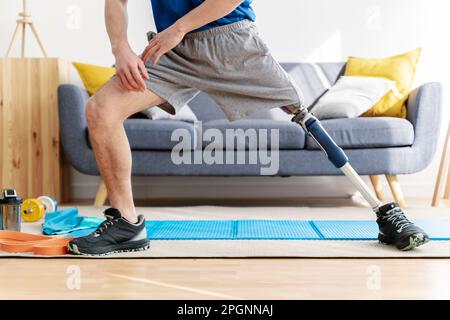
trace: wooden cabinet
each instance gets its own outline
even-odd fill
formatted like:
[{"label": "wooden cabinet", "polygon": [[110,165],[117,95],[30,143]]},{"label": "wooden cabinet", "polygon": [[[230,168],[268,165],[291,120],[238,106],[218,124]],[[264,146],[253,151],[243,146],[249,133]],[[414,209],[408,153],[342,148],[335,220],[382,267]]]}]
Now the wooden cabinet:
[{"label": "wooden cabinet", "polygon": [[36,197],[42,195],[54,196],[59,203],[68,199],[68,176],[66,167],[63,162],[60,141],[57,99],[57,88],[60,83],[68,83],[70,63],[54,58],[34,58],[26,59],[20,58],[0,59],[0,188],[15,188],[20,196],[24,198]]}]

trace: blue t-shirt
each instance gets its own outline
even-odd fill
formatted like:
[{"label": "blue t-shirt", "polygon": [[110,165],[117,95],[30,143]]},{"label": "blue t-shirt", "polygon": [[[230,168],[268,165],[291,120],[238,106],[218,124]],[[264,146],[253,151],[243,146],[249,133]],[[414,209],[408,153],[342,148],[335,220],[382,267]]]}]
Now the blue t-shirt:
[{"label": "blue t-shirt", "polygon": [[[177,21],[180,18],[204,2],[201,0],[151,0],[154,19],[158,33],[167,28]],[[255,21],[255,14],[251,6],[252,0],[245,0],[232,12],[224,17],[210,23],[194,31],[200,31],[240,21],[246,19],[253,21]]]}]

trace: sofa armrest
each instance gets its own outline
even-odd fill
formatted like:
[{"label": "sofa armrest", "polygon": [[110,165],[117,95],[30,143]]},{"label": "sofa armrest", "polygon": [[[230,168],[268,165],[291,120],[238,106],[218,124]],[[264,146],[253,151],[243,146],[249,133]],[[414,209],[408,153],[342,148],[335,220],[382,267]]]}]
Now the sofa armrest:
[{"label": "sofa armrest", "polygon": [[432,161],[437,149],[440,131],[442,123],[442,85],[436,81],[431,83],[427,83],[414,90],[410,95],[407,102],[408,116],[408,120],[413,124],[415,136],[413,146],[415,155],[421,159],[421,163],[420,168],[424,168]]},{"label": "sofa armrest", "polygon": [[86,132],[87,124],[85,116],[85,106],[89,96],[85,89],[79,87],[71,84],[63,84],[58,87],[58,99],[59,119],[61,140],[64,152],[67,158],[72,165],[80,171],[84,173],[83,163],[85,162],[87,153],[93,153],[89,148],[86,137]]},{"label": "sofa armrest", "polygon": [[436,142],[440,131],[442,116],[442,85],[436,81],[431,83],[427,83],[412,91],[407,102],[408,120],[413,124],[415,133],[415,142],[419,143],[423,142],[428,143]]}]

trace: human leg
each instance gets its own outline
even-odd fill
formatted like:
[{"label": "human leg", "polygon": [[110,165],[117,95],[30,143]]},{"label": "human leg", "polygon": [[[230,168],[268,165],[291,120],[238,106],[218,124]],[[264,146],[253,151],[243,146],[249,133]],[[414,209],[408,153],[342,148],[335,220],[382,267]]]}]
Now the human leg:
[{"label": "human leg", "polygon": [[150,106],[155,106],[164,102],[164,100],[152,92],[148,90],[144,92],[125,91],[120,87],[117,79],[113,78],[110,82],[105,85],[102,89],[89,100],[86,109],[86,116],[88,124],[90,140],[93,148],[100,173],[107,187],[110,202],[112,207],[116,208],[122,213],[125,218],[131,222],[136,222],[137,218],[134,206],[131,184],[131,167],[132,163],[130,146],[124,130],[123,123],[129,116]]}]

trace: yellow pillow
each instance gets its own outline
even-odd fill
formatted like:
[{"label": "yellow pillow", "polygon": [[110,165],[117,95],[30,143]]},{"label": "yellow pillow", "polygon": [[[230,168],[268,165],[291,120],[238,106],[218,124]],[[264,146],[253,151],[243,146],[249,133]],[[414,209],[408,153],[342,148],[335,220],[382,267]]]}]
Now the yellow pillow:
[{"label": "yellow pillow", "polygon": [[393,117],[406,118],[407,112],[405,104],[411,89],[416,71],[416,67],[422,50],[419,48],[413,51],[384,59],[370,59],[351,57],[348,58],[345,74],[347,76],[382,77],[396,82],[396,88],[387,94],[376,104],[369,110],[362,115],[366,117],[387,116]]},{"label": "yellow pillow", "polygon": [[109,67],[105,67],[75,62],[73,64],[77,70],[84,85],[89,94],[93,95],[105,85],[111,78],[115,73],[115,68]]}]

